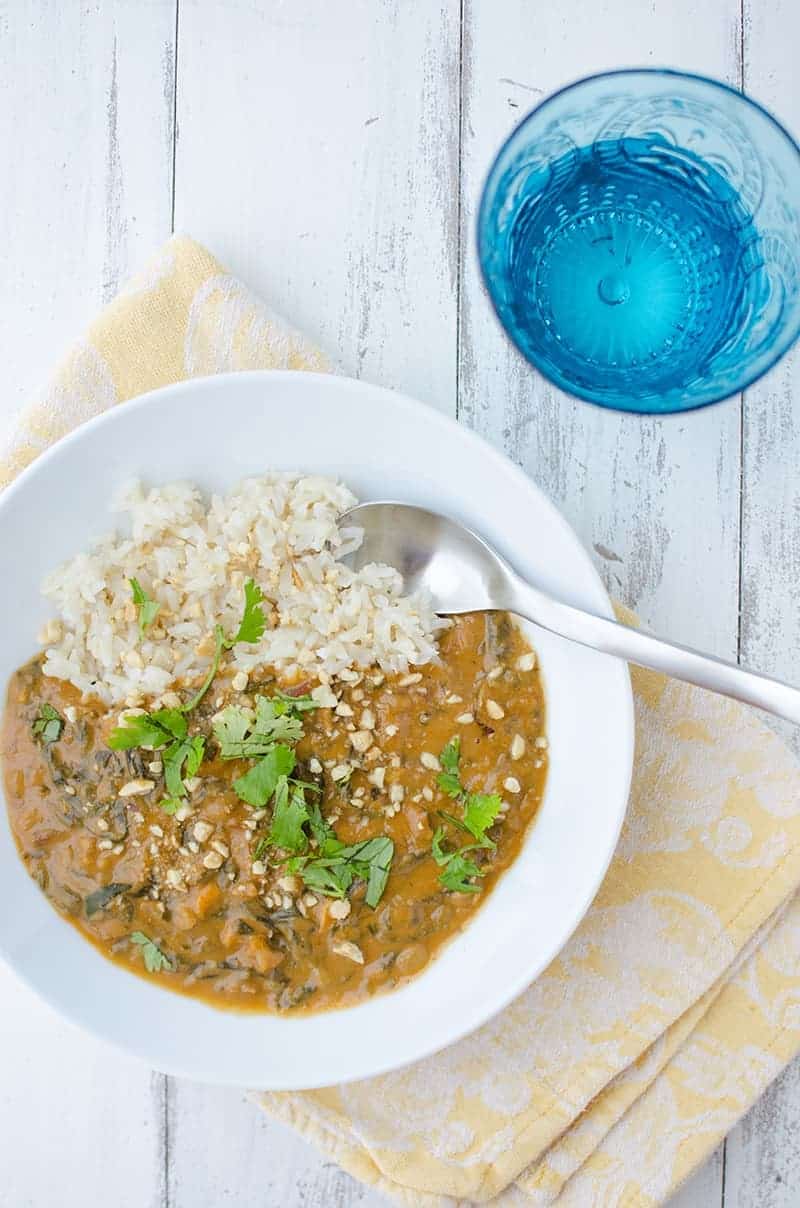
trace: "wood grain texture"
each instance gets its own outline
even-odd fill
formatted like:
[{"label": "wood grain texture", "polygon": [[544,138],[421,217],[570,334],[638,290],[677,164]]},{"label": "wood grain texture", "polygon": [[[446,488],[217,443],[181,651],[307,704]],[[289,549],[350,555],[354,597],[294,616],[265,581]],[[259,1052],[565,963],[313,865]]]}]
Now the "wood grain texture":
[{"label": "wood grain texture", "polygon": [[0,142],[6,162],[0,176],[0,213],[3,277],[0,293],[0,328],[11,337],[4,340],[6,396],[2,410],[4,418],[41,389],[57,359],[84,330],[87,320],[170,230],[172,137],[171,82],[174,57],[174,0],[145,3],[125,0],[80,5],[52,0],[30,0],[0,6]]},{"label": "wood grain texture", "polygon": [[203,240],[254,288],[338,359],[346,372],[398,387],[449,411],[455,408],[455,326],[459,36],[457,0],[436,4],[342,0],[322,5],[313,0],[259,5],[232,3],[213,5],[181,0],[179,30],[176,226]]},{"label": "wood grain texture", "polygon": [[[771,373],[744,393],[741,591],[741,661],[795,682],[800,682],[800,613],[796,605],[800,579],[800,407],[800,357],[797,349]],[[790,1208],[800,1202],[800,1147],[797,1140],[800,1121],[800,1061],[796,1060],[729,1137],[726,1144],[726,1208],[747,1208],[755,1203],[766,1208]],[[792,49],[800,36],[800,10],[794,0],[772,0],[769,6],[744,0],[744,84],[748,93],[775,111],[796,137],[800,132],[800,91],[797,85],[796,57]],[[785,725],[782,733],[800,754],[800,735]]]},{"label": "wood grain texture", "polygon": [[[3,270],[0,282],[0,325],[4,333],[4,397],[0,414],[6,423],[20,404],[38,392],[60,354],[78,335],[105,299],[113,295],[130,270],[167,236],[170,228],[172,119],[170,82],[174,55],[174,4],[112,1],[86,4],[31,1],[0,6],[0,141],[5,166],[0,174],[0,236]],[[164,1197],[163,1104],[164,1080],[62,1023],[3,967],[0,971],[0,1203],[9,1208],[42,1208],[57,1201],[64,1208],[104,1204],[113,1186],[115,1208],[161,1208]]]},{"label": "wood grain texture", "polygon": [[292,1130],[270,1119],[239,1091],[171,1081],[169,1101],[170,1149],[168,1204],[173,1208],[219,1208],[220,1204],[264,1208],[380,1208],[388,1203],[382,1195],[357,1183]]}]

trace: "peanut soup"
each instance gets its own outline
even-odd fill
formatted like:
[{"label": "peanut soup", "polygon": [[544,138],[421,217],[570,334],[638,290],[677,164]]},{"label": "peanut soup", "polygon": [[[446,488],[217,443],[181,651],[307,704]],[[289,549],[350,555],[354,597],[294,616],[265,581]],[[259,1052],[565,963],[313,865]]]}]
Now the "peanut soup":
[{"label": "peanut soup", "polygon": [[507,614],[489,613],[458,617],[438,637],[439,659],[398,674],[372,669],[343,671],[324,682],[271,670],[235,671],[222,652],[233,644],[218,639],[215,675],[204,685],[186,682],[152,702],[122,711],[44,671],[42,656],[23,666],[11,679],[3,724],[5,790],[13,833],[27,870],[56,908],[107,957],[176,991],[228,1008],[302,1012],[344,1007],[400,985],[419,973],[469,920],[517,855],[542,797],[547,767],[543,693],[534,654]]}]

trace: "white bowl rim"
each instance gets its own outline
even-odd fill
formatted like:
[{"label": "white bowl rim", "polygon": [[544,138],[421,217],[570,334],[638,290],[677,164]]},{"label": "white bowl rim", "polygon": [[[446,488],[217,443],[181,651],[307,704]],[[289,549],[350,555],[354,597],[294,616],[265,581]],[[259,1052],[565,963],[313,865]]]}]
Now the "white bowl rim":
[{"label": "white bowl rim", "polygon": [[[223,1085],[258,1086],[274,1090],[312,1089],[377,1076],[421,1060],[455,1043],[495,1017],[527,988],[562,950],[590,907],[610,865],[626,813],[633,768],[635,722],[630,677],[626,663],[603,656],[608,663],[609,682],[617,693],[620,778],[617,811],[609,826],[607,846],[596,866],[598,873],[569,917],[563,919],[551,947],[535,964],[524,967],[478,1014],[465,1013],[465,1019],[453,1027],[448,1037],[421,1043],[398,1059],[349,1064],[347,1069],[337,1069],[335,1077],[305,1076],[298,1080],[270,1080],[269,1087],[257,1077],[245,1077],[239,1071],[228,1076],[220,1066],[209,1067],[198,1053],[198,1063],[176,1060],[154,1042],[142,1044],[137,1037],[123,1036],[105,1022],[89,1021],[57,992],[62,987],[45,986],[17,966],[0,942],[0,956],[39,997],[72,1023],[112,1047],[134,1055],[166,1074]],[[50,465],[66,450],[105,426],[113,426],[120,416],[154,407],[180,396],[255,382],[259,384],[313,382],[319,389],[380,395],[412,419],[421,418],[473,446],[535,497],[539,508],[548,515],[548,520],[583,559],[584,571],[593,581],[596,610],[613,618],[613,606],[595,566],[567,520],[527,473],[478,434],[445,413],[402,392],[340,375],[298,370],[244,370],[195,377],[152,390],[113,406],[83,423],[46,449],[0,494],[0,516],[32,479],[47,473]],[[208,1010],[229,1019],[275,1019],[275,1015]],[[318,1019],[340,1012],[325,1012],[294,1018],[299,1027],[304,1019]],[[158,988],[160,992],[190,1003],[196,1000]],[[372,1003],[393,998],[402,990],[368,1000]],[[536,827],[535,820],[524,843],[527,847]],[[122,973],[136,981],[142,980],[122,969]],[[301,455],[296,469],[303,470]]]}]

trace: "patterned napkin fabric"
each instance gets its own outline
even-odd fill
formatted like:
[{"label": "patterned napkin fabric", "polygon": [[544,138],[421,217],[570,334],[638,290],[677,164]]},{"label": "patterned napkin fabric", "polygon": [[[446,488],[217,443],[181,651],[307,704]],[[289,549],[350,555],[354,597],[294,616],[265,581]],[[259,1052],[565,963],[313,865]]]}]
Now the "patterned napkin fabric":
[{"label": "patterned napkin fabric", "polygon": [[[376,1079],[315,1092],[256,1095],[263,1108],[295,1126],[355,1176],[414,1208],[448,1208],[473,1202],[491,1202],[504,1208],[645,1208],[665,1202],[800,1048],[800,769],[778,739],[745,708],[647,672],[633,671],[637,722],[636,768],[627,819],[611,869],[585,920],[557,959],[519,999],[481,1030],[425,1062]],[[43,449],[86,419],[137,394],[191,376],[254,368],[329,369],[323,357],[194,242],[175,237],[95,322],[64,364],[44,398],[23,412],[2,464],[2,483],[8,482]]]}]

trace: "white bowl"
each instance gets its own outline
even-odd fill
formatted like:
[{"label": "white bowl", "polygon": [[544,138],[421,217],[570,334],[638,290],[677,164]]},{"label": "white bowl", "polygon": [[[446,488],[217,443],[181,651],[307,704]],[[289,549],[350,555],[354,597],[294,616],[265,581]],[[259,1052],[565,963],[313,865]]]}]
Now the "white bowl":
[{"label": "white bowl", "polygon": [[[108,961],[59,916],[27,874],[17,854],[4,809],[0,829],[0,952],[16,972],[67,1018],[161,1070],[206,1081],[278,1089],[320,1086],[374,1075],[424,1057],[478,1027],[520,993],[555,956],[586,911],[606,871],[624,817],[632,763],[634,713],[626,664],[532,630],[544,678],[551,763],[543,803],[518,859],[464,930],[412,984],[351,1009],[295,1018],[221,1011],[147,982]],[[244,477],[279,468],[323,473],[343,478],[361,498],[390,497],[428,506],[460,518],[491,541],[523,575],[563,599],[610,616],[609,600],[586,554],[563,518],[522,472],[471,432],[435,411],[398,394],[352,380],[297,372],[261,372],[216,376],[175,385],[127,403],[86,424],[43,455],[0,498],[0,682],[37,651],[36,634],[48,612],[39,590],[44,575],[64,559],[86,548],[89,539],[119,525],[108,505],[121,483],[135,475],[152,484],[187,478],[209,489],[228,488]]]}]

